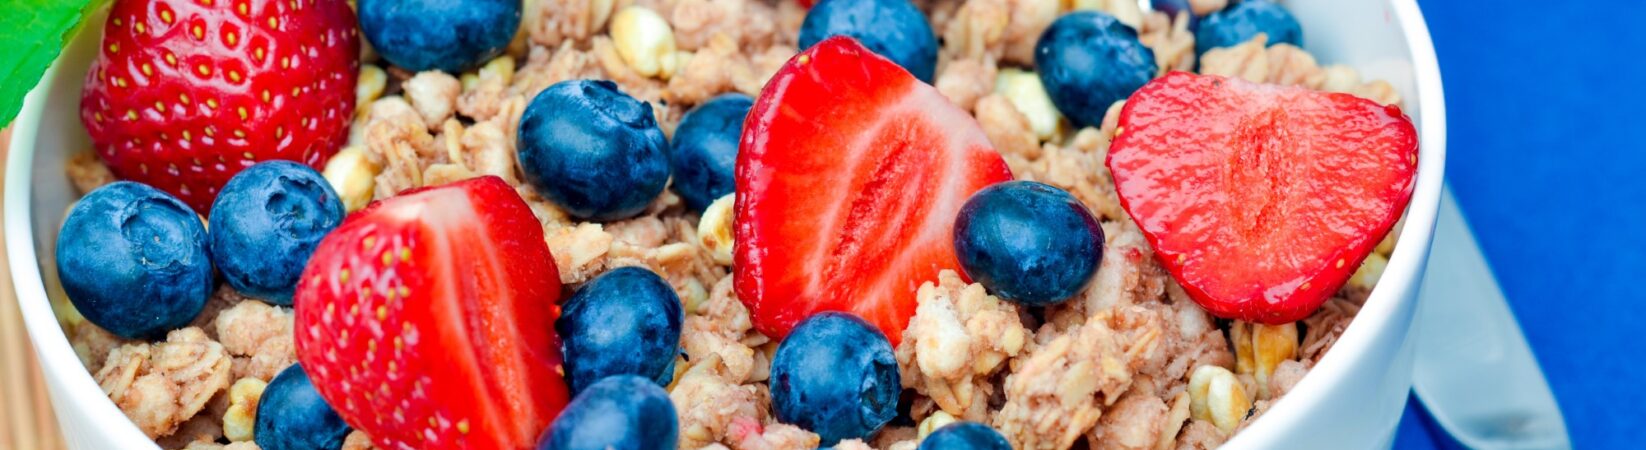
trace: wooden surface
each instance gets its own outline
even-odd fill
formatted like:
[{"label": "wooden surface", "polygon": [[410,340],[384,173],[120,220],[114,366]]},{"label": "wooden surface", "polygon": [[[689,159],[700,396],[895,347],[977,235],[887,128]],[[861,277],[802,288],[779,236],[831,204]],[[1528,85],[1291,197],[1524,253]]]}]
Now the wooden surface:
[{"label": "wooden surface", "polygon": [[[30,450],[35,449],[48,450],[61,449],[64,445],[58,430],[44,389],[43,382],[17,303],[14,287],[11,281],[8,261],[0,255],[0,449]],[[9,141],[9,131],[0,131],[0,161],[3,161]],[[4,243],[0,240],[0,254],[4,254]],[[0,173],[0,183],[4,174]]]}]

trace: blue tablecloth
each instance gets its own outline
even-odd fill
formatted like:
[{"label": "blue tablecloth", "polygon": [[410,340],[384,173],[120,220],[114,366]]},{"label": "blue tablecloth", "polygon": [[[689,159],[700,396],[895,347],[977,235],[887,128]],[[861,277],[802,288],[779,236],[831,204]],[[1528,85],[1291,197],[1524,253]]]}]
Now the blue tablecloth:
[{"label": "blue tablecloth", "polygon": [[[1447,95],[1449,134],[1447,177],[1558,398],[1577,449],[1646,448],[1646,365],[1641,364],[1646,348],[1633,340],[1646,318],[1646,294],[1632,286],[1646,279],[1646,110],[1646,28],[1646,0],[1572,1],[1492,1],[1420,1],[1436,44]],[[1403,424],[1397,448],[1436,448],[1410,416]]]}]

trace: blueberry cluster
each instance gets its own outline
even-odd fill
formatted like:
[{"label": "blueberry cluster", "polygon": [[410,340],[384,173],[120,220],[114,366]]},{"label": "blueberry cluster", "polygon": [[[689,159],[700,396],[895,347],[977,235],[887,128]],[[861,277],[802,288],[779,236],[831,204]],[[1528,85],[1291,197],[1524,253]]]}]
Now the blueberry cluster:
[{"label": "blueberry cluster", "polygon": [[606,272],[588,282],[562,304],[563,312],[554,325],[562,340],[566,380],[575,397],[544,434],[538,446],[540,450],[620,449],[625,450],[674,449],[677,441],[678,420],[672,403],[662,387],[673,381],[675,361],[681,355],[680,342],[683,318],[683,306],[670,284],[651,270],[626,266]]},{"label": "blueberry cluster", "polygon": [[250,166],[231,179],[217,195],[207,227],[196,213],[175,197],[149,186],[133,182],[117,182],[92,191],[77,203],[64,222],[55,251],[59,276],[72,303],[91,322],[115,334],[131,339],[153,339],[187,324],[199,314],[214,289],[213,265],[238,292],[277,305],[289,306],[297,280],[319,240],[340,223],[344,213],[341,200],[319,173],[299,163],[272,161]]},{"label": "blueberry cluster", "polygon": [[733,191],[738,146],[744,120],[754,100],[743,94],[723,94],[687,112],[677,127],[672,145],[665,139],[650,105],[621,92],[611,81],[571,80],[551,85],[532,100],[522,117],[518,133],[518,158],[527,180],[536,190],[571,215],[585,220],[612,221],[634,217],[646,209],[673,177],[672,188],[690,209],[701,211],[718,198]]},{"label": "blueberry cluster", "polygon": [[[1078,127],[1099,125],[1110,105],[1126,98],[1154,78],[1159,71],[1153,52],[1139,41],[1137,31],[1104,12],[1079,11],[1058,17],[1040,36],[1035,48],[1034,63],[1048,95],[1059,110]],[[1252,0],[1234,1],[1227,8],[1201,16],[1194,15],[1187,0],[1151,0],[1155,9],[1174,15],[1187,12],[1194,30],[1197,56],[1211,49],[1241,44],[1261,34],[1266,35],[1268,46],[1282,43],[1302,45],[1301,26],[1285,8],[1270,0]]]},{"label": "blueberry cluster", "polygon": [[[55,251],[59,276],[73,306],[92,323],[117,335],[133,339],[155,339],[186,325],[199,315],[215,287],[214,266],[226,282],[245,295],[276,305],[291,306],[294,287],[319,241],[342,222],[344,211],[341,200],[321,175],[305,165],[284,161],[270,161],[247,167],[225,184],[212,205],[209,226],[181,200],[150,186],[130,181],[115,182],[90,192],[71,209],[60,232]],[[261,395],[254,434],[259,447],[270,450],[338,448],[351,429],[321,398],[300,366],[294,365],[277,374]]]}]

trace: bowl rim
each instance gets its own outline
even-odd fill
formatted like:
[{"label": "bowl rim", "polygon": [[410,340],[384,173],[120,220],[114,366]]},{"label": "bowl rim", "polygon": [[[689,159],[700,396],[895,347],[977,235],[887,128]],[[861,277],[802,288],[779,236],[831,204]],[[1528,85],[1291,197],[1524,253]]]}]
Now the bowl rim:
[{"label": "bowl rim", "polygon": [[[78,439],[69,433],[72,423],[65,423],[84,415],[92,421],[91,425],[107,435],[101,441],[122,443],[122,447],[159,449],[157,445],[117,408],[79,359],[54,313],[34,246],[33,213],[30,200],[33,194],[32,166],[41,122],[46,108],[45,99],[49,96],[50,84],[64,69],[61,56],[50,65],[38,84],[25,96],[22,108],[12,125],[12,135],[6,160],[4,190],[0,195],[0,215],[3,219],[6,251],[15,292],[34,351],[53,403],[54,416],[61,423],[60,430],[71,444]],[[109,9],[101,7],[85,18],[86,23],[101,23]],[[73,404],[73,408],[64,408],[62,402]]]},{"label": "bowl rim", "polygon": [[[1416,184],[1399,241],[1383,274],[1360,312],[1321,361],[1285,396],[1256,421],[1224,444],[1229,448],[1270,448],[1286,442],[1287,423],[1301,422],[1324,398],[1323,394],[1347,375],[1354,355],[1365,353],[1377,336],[1396,326],[1410,327],[1410,322],[1394,323],[1396,311],[1404,293],[1417,287],[1431,244],[1443,184],[1446,135],[1445,105],[1439,67],[1427,24],[1415,0],[1389,0],[1413,60],[1420,118],[1420,156]],[[54,401],[76,405],[72,409],[54,405],[58,421],[89,416],[95,428],[108,436],[101,440],[139,448],[159,448],[110,401],[90,372],[82,365],[52,309],[34,246],[33,213],[30,202],[33,194],[32,163],[50,82],[64,69],[58,60],[43,75],[41,84],[30,90],[13,125],[10,150],[5,160],[2,213],[6,254],[25,325]],[[97,22],[106,9],[87,18]],[[1403,300],[1416,302],[1415,294]]]},{"label": "bowl rim", "polygon": [[1415,188],[1406,213],[1404,225],[1386,268],[1362,308],[1326,354],[1300,381],[1257,420],[1223,444],[1232,448],[1277,448],[1287,441],[1285,424],[1301,422],[1326,399],[1326,392],[1351,374],[1353,357],[1367,352],[1377,336],[1396,326],[1410,328],[1411,322],[1395,323],[1397,309],[1402,301],[1415,303],[1430,250],[1443,188],[1446,146],[1446,112],[1441,74],[1429,29],[1416,0],[1391,0],[1390,5],[1400,26],[1412,59],[1418,97],[1420,154]]}]

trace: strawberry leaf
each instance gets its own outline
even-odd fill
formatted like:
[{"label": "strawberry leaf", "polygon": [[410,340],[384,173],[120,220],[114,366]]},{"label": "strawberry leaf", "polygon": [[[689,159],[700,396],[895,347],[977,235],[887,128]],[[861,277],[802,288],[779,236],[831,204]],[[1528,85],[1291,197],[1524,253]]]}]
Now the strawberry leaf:
[{"label": "strawberry leaf", "polygon": [[46,69],[56,58],[88,13],[106,4],[111,0],[14,0],[13,4],[0,10],[0,49],[6,49],[0,52],[0,127],[7,125],[15,118],[25,96],[40,80]]}]

